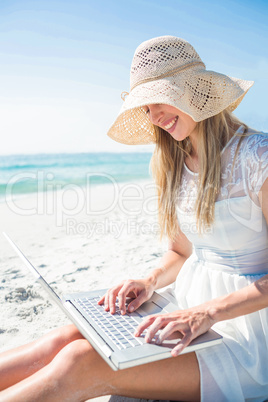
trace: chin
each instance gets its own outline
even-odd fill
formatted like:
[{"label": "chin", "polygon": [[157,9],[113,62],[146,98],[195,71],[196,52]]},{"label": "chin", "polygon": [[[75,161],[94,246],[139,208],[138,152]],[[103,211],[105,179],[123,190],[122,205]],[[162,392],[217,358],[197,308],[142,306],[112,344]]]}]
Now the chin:
[{"label": "chin", "polygon": [[183,136],[179,134],[173,133],[171,134],[170,134],[173,138],[174,139],[177,141],[183,141],[186,137],[187,136]]}]

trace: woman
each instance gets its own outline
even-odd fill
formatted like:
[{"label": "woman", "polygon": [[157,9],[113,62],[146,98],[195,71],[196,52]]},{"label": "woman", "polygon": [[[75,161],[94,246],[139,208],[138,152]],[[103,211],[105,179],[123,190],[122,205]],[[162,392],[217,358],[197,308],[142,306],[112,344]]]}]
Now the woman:
[{"label": "woman", "polygon": [[[99,303],[104,304],[107,311],[114,313],[116,296],[124,315],[126,297],[131,294],[135,298],[128,307],[131,312],[151,297],[154,290],[169,286],[166,293],[178,303],[178,311],[161,316],[150,316],[136,330],[137,337],[147,328],[146,339],[149,343],[160,328],[159,343],[176,331],[181,331],[182,340],[173,350],[173,358],[117,372],[112,371],[73,326],[61,328],[30,344],[4,354],[0,361],[1,401],[21,400],[34,401],[81,401],[96,396],[108,394],[157,399],[219,401],[264,401],[268,396],[268,248],[267,244],[268,198],[268,137],[250,129],[231,114],[253,83],[233,78],[207,70],[199,56],[189,43],[179,38],[167,36],[150,40],[141,44],[136,51],[131,68],[131,90],[116,121],[107,135],[117,141],[132,144],[157,143],[151,164],[159,192],[159,218],[162,234],[167,234],[170,240],[169,249],[163,258],[161,266],[157,268],[145,279],[125,281],[108,291]],[[224,337],[221,344],[193,353],[179,355],[192,339],[207,331],[212,326]]]}]

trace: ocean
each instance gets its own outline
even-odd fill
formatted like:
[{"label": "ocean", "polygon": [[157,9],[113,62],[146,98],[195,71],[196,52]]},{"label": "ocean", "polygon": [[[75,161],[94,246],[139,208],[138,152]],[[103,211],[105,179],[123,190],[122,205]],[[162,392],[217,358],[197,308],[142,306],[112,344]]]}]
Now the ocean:
[{"label": "ocean", "polygon": [[39,191],[48,191],[62,189],[67,185],[71,184],[83,187],[90,181],[90,185],[95,185],[116,182],[133,182],[150,179],[149,166],[151,153],[80,153],[78,154],[49,154],[0,156],[0,202],[2,202],[8,197],[15,198]]}]

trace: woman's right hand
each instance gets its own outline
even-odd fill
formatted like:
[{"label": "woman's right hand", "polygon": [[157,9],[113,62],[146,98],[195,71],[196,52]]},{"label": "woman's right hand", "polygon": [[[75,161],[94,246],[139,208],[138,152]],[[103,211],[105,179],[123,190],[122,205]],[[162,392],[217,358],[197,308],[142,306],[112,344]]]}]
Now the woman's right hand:
[{"label": "woman's right hand", "polygon": [[133,312],[145,302],[150,299],[154,291],[154,287],[150,279],[146,278],[147,279],[133,280],[124,280],[118,285],[109,289],[106,293],[98,302],[98,304],[103,305],[106,311],[110,311],[112,315],[116,312],[116,308],[115,304],[117,298],[120,311],[123,316],[126,312],[126,301],[127,297],[134,299],[128,304],[127,308],[128,312]]}]

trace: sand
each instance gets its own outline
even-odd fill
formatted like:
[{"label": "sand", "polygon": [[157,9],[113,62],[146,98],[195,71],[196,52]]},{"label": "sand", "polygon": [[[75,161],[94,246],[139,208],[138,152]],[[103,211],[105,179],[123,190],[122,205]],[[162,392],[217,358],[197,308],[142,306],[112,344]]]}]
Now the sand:
[{"label": "sand", "polygon": [[[108,184],[88,189],[71,186],[63,191],[40,193],[14,200],[11,199],[0,205],[0,290],[1,310],[0,337],[0,352],[31,341],[53,329],[69,322],[61,310],[50,301],[46,293],[34,279],[1,233],[6,231],[22,250],[33,265],[37,267],[48,282],[58,294],[102,288],[107,288],[127,278],[144,277],[152,269],[158,265],[166,245],[158,241],[157,208],[155,186],[150,182],[146,181],[138,183]],[[96,400],[105,401],[110,398],[104,397]]]}]

